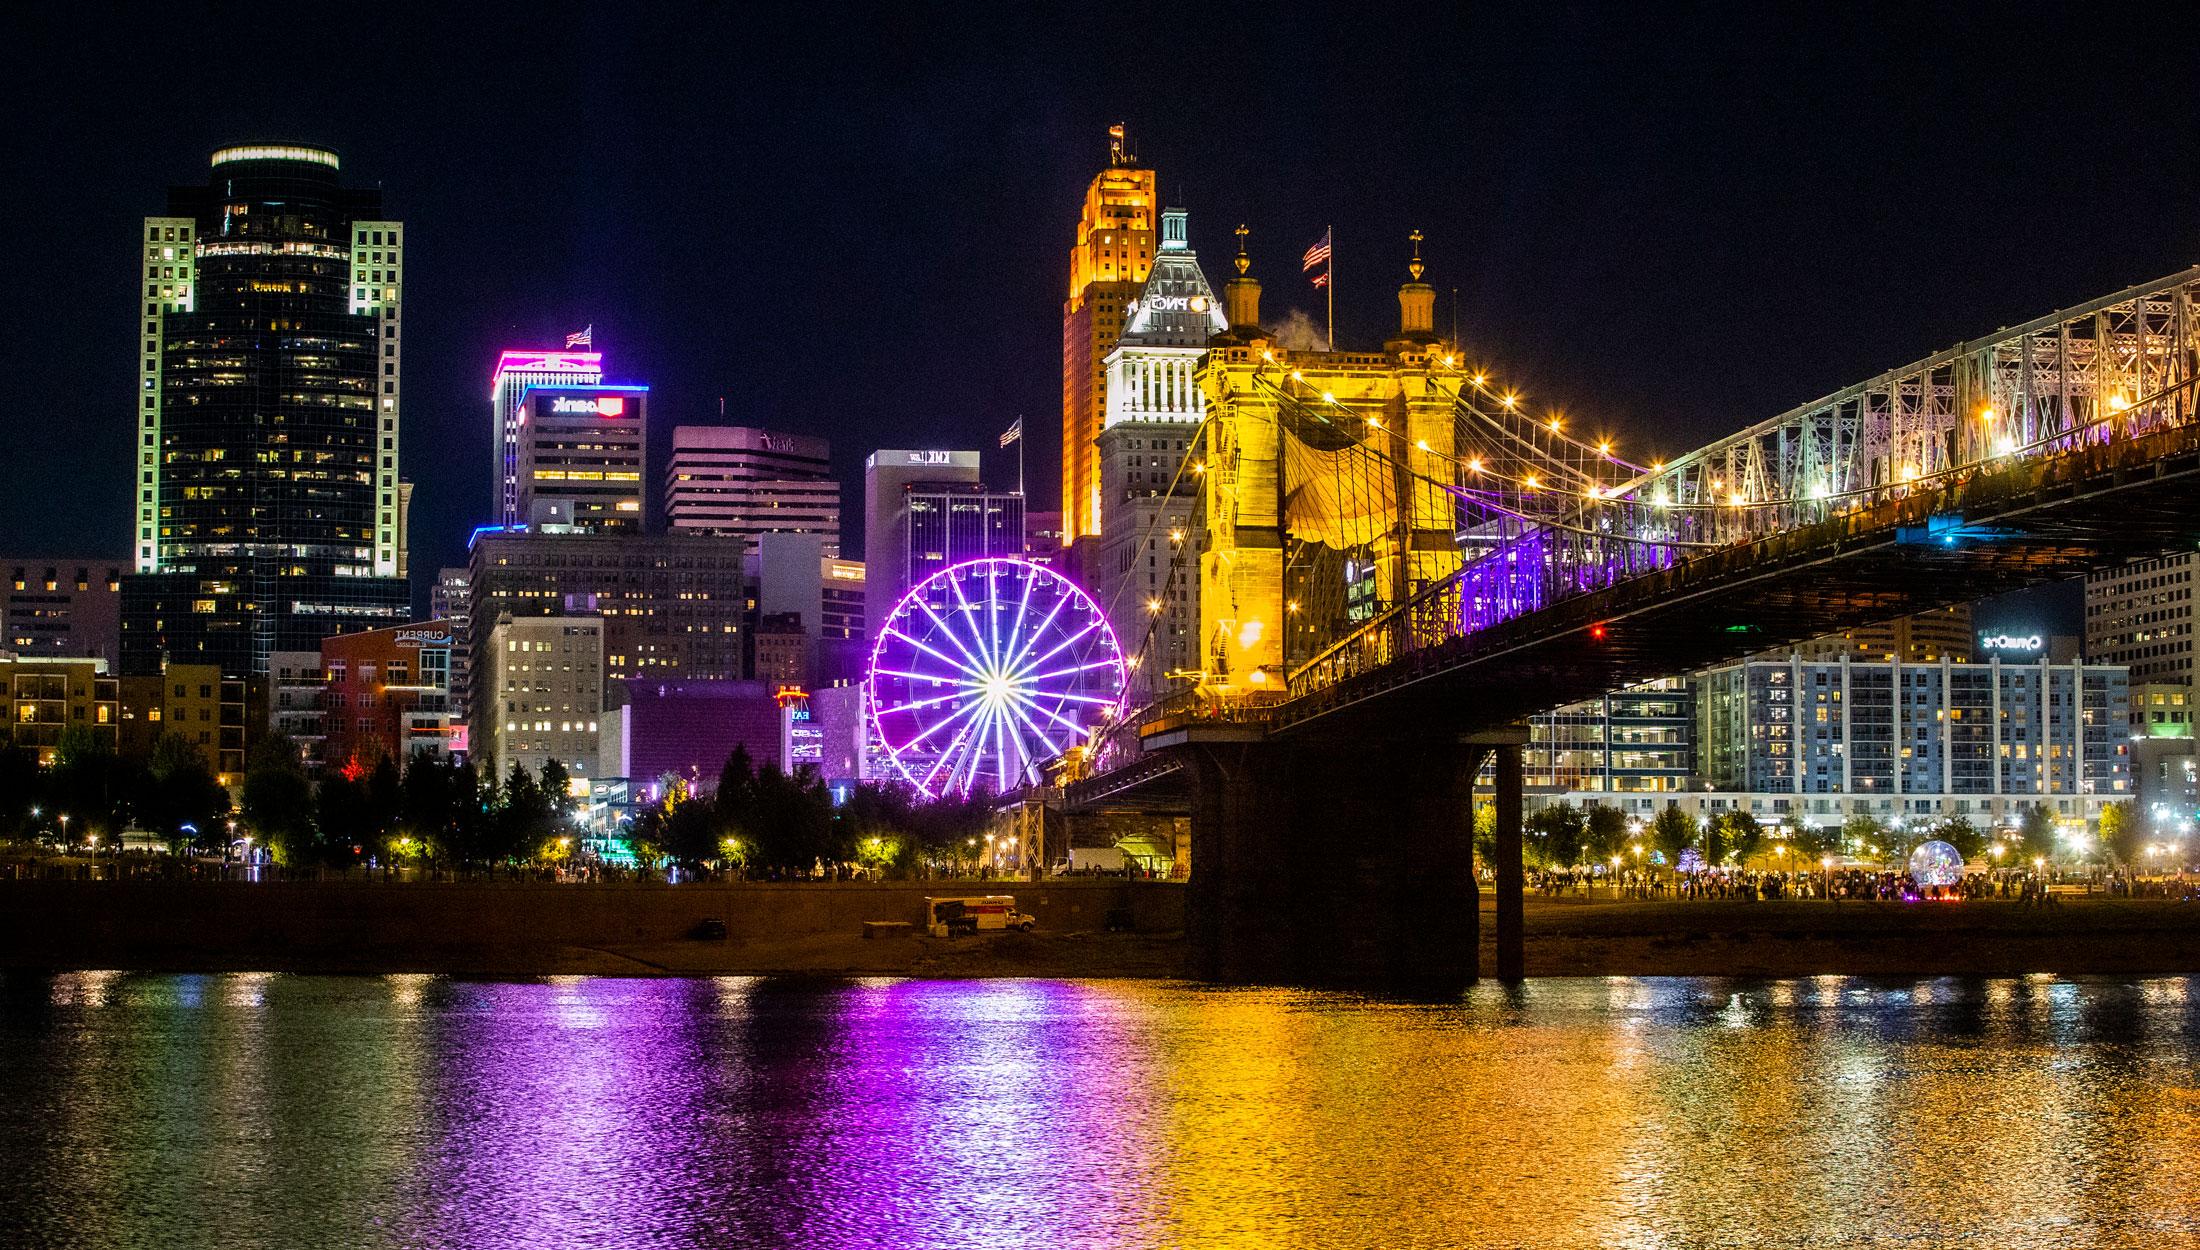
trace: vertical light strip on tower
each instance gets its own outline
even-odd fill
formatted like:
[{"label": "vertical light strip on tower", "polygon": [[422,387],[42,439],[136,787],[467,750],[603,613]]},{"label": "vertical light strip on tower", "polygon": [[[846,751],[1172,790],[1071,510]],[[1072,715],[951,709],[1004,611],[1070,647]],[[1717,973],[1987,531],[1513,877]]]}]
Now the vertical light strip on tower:
[{"label": "vertical light strip on tower", "polygon": [[190,217],[158,216],[145,218],[143,326],[138,404],[137,497],[134,567],[137,572],[153,572],[160,566],[162,542],[158,494],[161,447],[163,323],[168,312],[191,312],[195,282],[194,220]]},{"label": "vertical light strip on tower", "polygon": [[374,477],[373,571],[376,576],[396,576],[399,569],[399,490],[397,480],[401,372],[400,345],[402,270],[401,224],[393,221],[360,221],[353,223],[351,257],[351,312],[376,317],[379,325],[377,384],[375,404],[376,450]]}]

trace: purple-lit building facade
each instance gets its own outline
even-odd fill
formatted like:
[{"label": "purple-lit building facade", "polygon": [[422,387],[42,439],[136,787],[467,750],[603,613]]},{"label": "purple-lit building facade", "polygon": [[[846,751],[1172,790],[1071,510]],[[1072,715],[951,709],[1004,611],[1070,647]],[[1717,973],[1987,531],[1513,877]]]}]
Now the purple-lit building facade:
[{"label": "purple-lit building facade", "polygon": [[600,768],[605,777],[625,777],[637,798],[655,798],[655,783],[669,773],[689,778],[698,790],[712,790],[728,756],[736,746],[744,746],[757,767],[767,763],[783,766],[783,715],[773,688],[765,682],[692,680],[652,682],[629,680],[610,695],[619,704],[605,712]]}]

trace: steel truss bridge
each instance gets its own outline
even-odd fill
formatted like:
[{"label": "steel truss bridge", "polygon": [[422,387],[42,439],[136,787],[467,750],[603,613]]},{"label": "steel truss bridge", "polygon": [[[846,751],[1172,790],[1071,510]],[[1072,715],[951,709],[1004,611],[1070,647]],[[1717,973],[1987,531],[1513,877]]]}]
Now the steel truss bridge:
[{"label": "steel truss bridge", "polygon": [[[1395,355],[1394,365],[1449,413],[1433,421],[1338,398],[1311,375],[1316,354],[1238,351],[1244,366],[1229,378],[1209,356],[1210,411],[1197,470],[1227,482],[1253,422],[1271,422],[1287,570],[1271,618],[1295,623],[1280,674],[1184,690],[1120,718],[1068,765],[1071,803],[1105,802],[1166,781],[1186,767],[1175,747],[1199,737],[1474,733],[1636,682],[1696,669],[1799,640],[2191,545],[2200,534],[2199,266],[1966,342],[1838,391],[1673,459],[1639,464],[1552,414],[1531,415],[1517,396],[1437,343]],[[1226,496],[1207,493],[1200,534],[1210,550],[1240,541]],[[1424,499],[1433,494],[1447,513],[1449,539],[1432,555]],[[1171,576],[1191,568],[1179,550]]]}]

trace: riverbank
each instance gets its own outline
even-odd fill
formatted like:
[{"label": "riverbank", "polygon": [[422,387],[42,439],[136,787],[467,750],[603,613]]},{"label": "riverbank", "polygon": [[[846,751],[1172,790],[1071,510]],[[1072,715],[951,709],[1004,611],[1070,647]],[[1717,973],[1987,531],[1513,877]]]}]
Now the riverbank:
[{"label": "riverbank", "polygon": [[[1186,887],[1171,882],[1079,881],[584,886],[480,881],[429,884],[92,882],[40,881],[0,883],[0,969],[420,973],[491,977],[562,975],[696,976],[713,975],[1180,978],[1196,966],[1183,935]],[[2200,972],[2200,903],[2082,896],[2041,909],[2008,902],[1870,903],[1529,899],[1527,910],[1527,971],[1534,976],[1695,976],[2165,974]],[[1037,932],[936,940],[908,928],[866,939],[864,921],[916,921],[925,897],[1010,892],[1039,920]],[[1494,969],[1493,899],[1484,893],[1482,971]],[[724,925],[725,937],[693,937],[705,919]]]}]

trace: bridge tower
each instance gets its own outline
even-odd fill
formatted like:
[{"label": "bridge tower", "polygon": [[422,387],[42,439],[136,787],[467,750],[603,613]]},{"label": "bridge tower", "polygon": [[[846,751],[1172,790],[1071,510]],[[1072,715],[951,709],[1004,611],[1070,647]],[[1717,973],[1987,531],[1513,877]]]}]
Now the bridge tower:
[{"label": "bridge tower", "polygon": [[1433,330],[1434,289],[1423,281],[1417,231],[1409,281],[1400,288],[1400,327],[1379,352],[1353,352],[1259,326],[1260,287],[1242,247],[1224,297],[1230,328],[1213,339],[1198,379],[1209,411],[1199,472],[1207,529],[1201,562],[1200,635],[1207,694],[1226,700],[1275,691],[1293,668],[1334,640],[1459,569],[1457,504],[1438,483],[1451,481],[1456,450],[1455,395],[1438,380],[1437,361],[1454,353]]}]

